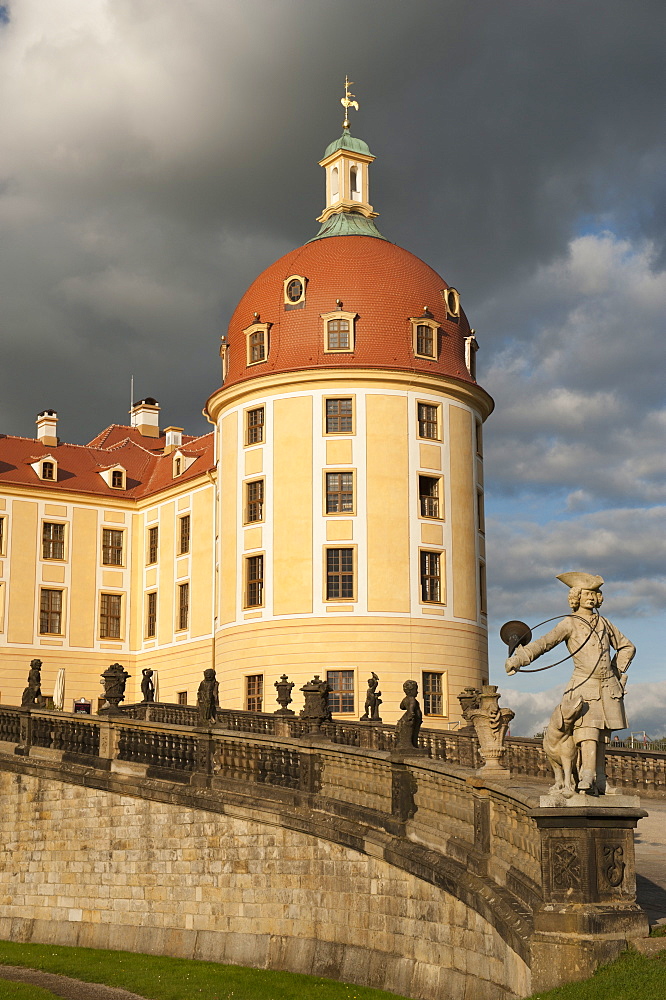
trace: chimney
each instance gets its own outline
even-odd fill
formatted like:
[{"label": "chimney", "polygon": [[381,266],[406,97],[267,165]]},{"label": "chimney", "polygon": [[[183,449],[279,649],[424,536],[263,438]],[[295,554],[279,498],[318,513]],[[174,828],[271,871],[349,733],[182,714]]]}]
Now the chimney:
[{"label": "chimney", "polygon": [[47,409],[38,414],[36,419],[37,429],[37,440],[43,445],[47,447],[53,447],[58,445],[59,441],[57,434],[57,412],[51,409]]},{"label": "chimney", "polygon": [[182,446],[182,440],[183,428],[173,427],[167,427],[164,432],[166,436],[166,441],[164,451],[165,455],[170,453]]},{"label": "chimney", "polygon": [[151,397],[148,397],[144,399],[134,403],[130,412],[131,420],[131,426],[136,428],[141,435],[149,437],[156,438],[160,436],[159,423],[159,417],[160,407],[158,401]]}]

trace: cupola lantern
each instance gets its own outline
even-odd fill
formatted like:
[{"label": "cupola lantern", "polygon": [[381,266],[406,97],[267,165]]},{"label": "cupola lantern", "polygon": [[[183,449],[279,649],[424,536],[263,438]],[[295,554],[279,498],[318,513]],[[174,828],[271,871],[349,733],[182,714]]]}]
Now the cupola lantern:
[{"label": "cupola lantern", "polygon": [[366,219],[374,219],[377,215],[369,201],[369,166],[375,159],[366,143],[350,135],[349,108],[358,109],[358,103],[348,89],[352,82],[345,78],[345,97],[340,99],[345,111],[342,136],[329,145],[320,164],[326,170],[326,207],[317,221],[325,223],[334,215],[344,213],[356,214]]}]

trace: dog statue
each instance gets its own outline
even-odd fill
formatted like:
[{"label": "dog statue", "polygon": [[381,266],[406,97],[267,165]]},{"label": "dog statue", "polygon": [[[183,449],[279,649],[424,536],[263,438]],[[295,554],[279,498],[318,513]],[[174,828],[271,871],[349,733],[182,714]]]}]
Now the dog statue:
[{"label": "dog statue", "polygon": [[583,712],[584,702],[580,696],[576,699],[564,699],[554,710],[545,733],[543,741],[544,750],[554,772],[555,782],[550,791],[569,799],[576,793],[578,748],[573,739],[573,730],[575,722]]}]

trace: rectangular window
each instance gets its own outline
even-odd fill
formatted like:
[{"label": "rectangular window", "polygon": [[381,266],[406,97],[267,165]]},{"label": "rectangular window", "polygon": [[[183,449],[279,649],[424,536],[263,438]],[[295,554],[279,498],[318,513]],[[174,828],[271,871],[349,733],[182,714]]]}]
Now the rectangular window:
[{"label": "rectangular window", "polygon": [[188,628],[189,620],[189,583],[178,584],[177,630],[185,630]]},{"label": "rectangular window", "polygon": [[99,630],[100,638],[106,638],[119,639],[121,636],[121,595],[117,594],[106,594],[102,593],[100,599],[100,615]]},{"label": "rectangular window", "polygon": [[246,444],[248,445],[260,443],[264,442],[265,408],[262,406],[247,411],[246,438]]},{"label": "rectangular window", "polygon": [[328,398],[325,403],[326,407],[326,421],[325,425],[327,434],[353,434],[353,403],[352,398]]},{"label": "rectangular window", "polygon": [[63,591],[59,590],[42,589],[40,595],[40,634],[49,634],[62,635],[62,617]]},{"label": "rectangular window", "polygon": [[333,473],[326,473],[326,514],[341,513],[352,513],[354,508],[353,483],[353,472],[337,472]]},{"label": "rectangular window", "polygon": [[157,591],[147,593],[146,600],[146,638],[154,638],[156,635],[157,613]]},{"label": "rectangular window", "polygon": [[251,675],[246,677],[246,711],[262,712],[263,696],[263,675]]},{"label": "rectangular window", "polygon": [[420,556],[421,598],[422,602],[429,603],[441,603],[440,563],[440,552],[421,551]]},{"label": "rectangular window", "polygon": [[484,505],[484,495],[483,491],[479,490],[477,492],[477,522],[479,531],[484,532],[485,528]]},{"label": "rectangular window", "polygon": [[4,517],[0,517],[0,556],[4,556],[6,553],[7,530],[6,525],[8,520]]},{"label": "rectangular window", "polygon": [[188,703],[188,691],[182,691],[177,693],[177,702],[179,705],[186,706]]},{"label": "rectangular window", "polygon": [[102,561],[103,565],[110,565],[121,566],[123,563],[123,530],[109,529],[104,528],[102,534]]},{"label": "rectangular window", "polygon": [[479,592],[480,612],[483,614],[487,614],[487,594],[486,571],[486,567],[485,563],[479,563]]},{"label": "rectangular window", "polygon": [[250,556],[246,560],[246,596],[245,607],[259,607],[263,605],[264,576],[264,555]]},{"label": "rectangular window", "polygon": [[475,436],[476,452],[479,457],[483,457],[483,440],[482,421],[475,421]]},{"label": "rectangular window", "polygon": [[354,713],[354,670],[332,670],[327,672],[327,681],[330,689],[328,705],[332,713]]},{"label": "rectangular window", "polygon": [[440,489],[440,478],[423,475],[419,475],[419,493],[420,513],[422,517],[435,518],[441,518]]},{"label": "rectangular window", "polygon": [[42,558],[46,560],[54,559],[63,560],[65,556],[65,525],[60,523],[43,522],[42,537]]},{"label": "rectangular window", "polygon": [[113,470],[112,473],[111,484],[112,488],[119,489],[123,489],[124,485],[124,474],[122,470]]},{"label": "rectangular window", "polygon": [[354,600],[354,548],[328,548],[326,552],[326,600]]},{"label": "rectangular window", "polygon": [[441,672],[423,672],[423,682],[422,686],[423,690],[423,707],[424,715],[444,716],[443,675]]},{"label": "rectangular window", "polygon": [[245,523],[259,522],[263,520],[264,494],[264,480],[260,479],[246,483],[246,494]]},{"label": "rectangular window", "polygon": [[156,526],[148,529],[148,546],[147,561],[149,565],[157,562],[158,558],[159,527]]},{"label": "rectangular window", "polygon": [[55,466],[53,462],[47,461],[42,463],[42,474],[41,478],[44,480],[55,480]]},{"label": "rectangular window", "polygon": [[332,351],[346,351],[350,349],[350,324],[348,319],[334,319],[327,322],[327,350]]},{"label": "rectangular window", "polygon": [[437,440],[439,439],[438,418],[438,406],[424,403],[418,403],[418,437]]},{"label": "rectangular window", "polygon": [[416,354],[428,357],[435,357],[435,331],[432,326],[425,324],[417,324],[416,329]]},{"label": "rectangular window", "polygon": [[265,343],[266,337],[266,330],[260,329],[249,334],[248,343],[248,363],[253,364],[259,362],[264,361],[266,357],[266,347]]},{"label": "rectangular window", "polygon": [[0,632],[4,632],[4,619],[5,597],[5,582],[0,581]]},{"label": "rectangular window", "polygon": [[178,555],[189,553],[190,549],[191,519],[189,514],[181,517],[179,521],[179,544]]}]

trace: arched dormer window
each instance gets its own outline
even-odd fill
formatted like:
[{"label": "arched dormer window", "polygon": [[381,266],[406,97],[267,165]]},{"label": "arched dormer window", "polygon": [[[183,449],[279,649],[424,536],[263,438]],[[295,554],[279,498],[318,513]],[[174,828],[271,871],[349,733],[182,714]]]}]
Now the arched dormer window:
[{"label": "arched dormer window", "polygon": [[57,482],[58,478],[58,463],[56,458],[52,454],[47,454],[33,460],[30,464],[36,474],[42,481],[49,482]]},{"label": "arched dormer window", "polygon": [[126,471],[124,467],[120,465],[115,465],[100,470],[99,474],[107,485],[111,488],[117,490],[122,490],[126,489]]},{"label": "arched dormer window", "polygon": [[246,338],[247,365],[250,366],[265,362],[267,359],[269,351],[269,334],[270,324],[257,322],[253,324],[244,331]]},{"label": "arched dormer window", "polygon": [[324,353],[351,353],[354,349],[356,313],[338,311],[320,315],[324,322]]},{"label": "arched dormer window", "polygon": [[438,356],[439,324],[428,316],[411,317],[413,349],[415,356],[432,360],[436,360]]}]

